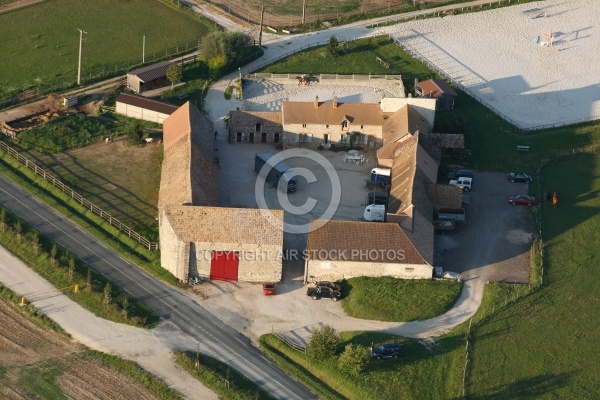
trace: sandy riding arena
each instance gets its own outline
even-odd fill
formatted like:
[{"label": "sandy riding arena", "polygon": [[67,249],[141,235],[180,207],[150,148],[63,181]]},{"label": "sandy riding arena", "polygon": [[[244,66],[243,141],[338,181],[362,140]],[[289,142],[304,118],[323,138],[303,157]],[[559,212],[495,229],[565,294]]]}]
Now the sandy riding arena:
[{"label": "sandy riding arena", "polygon": [[549,0],[517,5],[490,11],[408,22],[380,29],[414,50],[469,91],[525,129],[555,124],[574,123],[589,119],[600,118],[600,37],[598,17],[600,13],[600,0]]}]

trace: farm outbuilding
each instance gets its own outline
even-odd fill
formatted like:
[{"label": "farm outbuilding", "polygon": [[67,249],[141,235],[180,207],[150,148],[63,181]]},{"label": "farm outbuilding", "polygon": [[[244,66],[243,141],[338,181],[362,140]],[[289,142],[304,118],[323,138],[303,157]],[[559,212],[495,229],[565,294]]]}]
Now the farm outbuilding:
[{"label": "farm outbuilding", "polygon": [[213,125],[197,108],[187,102],[167,118],[163,124],[164,159],[162,165],[158,204],[159,216],[159,230],[161,249],[161,266],[183,281],[196,278],[256,282],[276,282],[281,280],[283,239],[283,210],[271,210],[266,215],[264,210],[218,207],[219,191],[219,174],[214,157],[214,142]]},{"label": "farm outbuilding", "polygon": [[127,74],[127,86],[135,92],[140,94],[146,91],[166,86],[170,83],[166,76],[167,70],[172,63],[169,61],[165,61],[154,64],[132,71]]},{"label": "farm outbuilding", "polygon": [[415,88],[417,97],[435,98],[437,100],[436,105],[436,110],[446,110],[453,109],[455,100],[457,93],[443,80],[437,80],[432,79],[421,82],[418,82]]},{"label": "farm outbuilding", "polygon": [[344,221],[334,221],[312,220],[310,226],[305,261],[305,281],[329,280],[333,281],[362,276],[376,277],[389,276],[405,279],[431,279],[433,271],[432,266],[426,262],[399,225],[395,223],[383,223]]},{"label": "farm outbuilding", "polygon": [[178,106],[140,96],[123,93],[116,98],[116,113],[124,115],[128,117],[152,122],[162,124],[165,119],[178,109]]}]

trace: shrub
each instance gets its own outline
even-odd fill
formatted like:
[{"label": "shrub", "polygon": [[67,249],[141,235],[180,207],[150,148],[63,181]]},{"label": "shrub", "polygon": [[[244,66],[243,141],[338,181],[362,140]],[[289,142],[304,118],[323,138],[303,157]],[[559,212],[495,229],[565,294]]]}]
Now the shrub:
[{"label": "shrub", "polygon": [[343,353],[340,355],[338,364],[339,368],[352,375],[356,376],[363,372],[370,359],[370,354],[369,349],[363,346],[359,345],[348,344],[345,348]]},{"label": "shrub", "polygon": [[313,328],[307,348],[307,353],[311,358],[318,359],[322,359],[329,358],[335,355],[337,350],[337,347],[341,340],[339,335],[334,328],[328,325],[324,325],[320,328]]}]

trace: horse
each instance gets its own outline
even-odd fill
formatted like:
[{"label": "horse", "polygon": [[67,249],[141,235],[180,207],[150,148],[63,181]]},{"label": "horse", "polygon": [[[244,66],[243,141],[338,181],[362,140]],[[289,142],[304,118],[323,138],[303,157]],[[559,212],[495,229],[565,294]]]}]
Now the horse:
[{"label": "horse", "polygon": [[298,81],[298,85],[305,84],[305,85],[309,85],[310,83],[310,78],[303,75],[304,76],[297,76],[296,78]]}]

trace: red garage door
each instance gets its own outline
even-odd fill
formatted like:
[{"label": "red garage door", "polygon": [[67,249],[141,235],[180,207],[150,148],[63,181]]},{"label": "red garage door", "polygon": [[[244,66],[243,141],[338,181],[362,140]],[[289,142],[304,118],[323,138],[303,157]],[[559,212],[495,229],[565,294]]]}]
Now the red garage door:
[{"label": "red garage door", "polygon": [[238,252],[226,251],[213,251],[211,257],[211,267],[210,280],[227,280],[238,281],[238,271],[239,257]]}]

